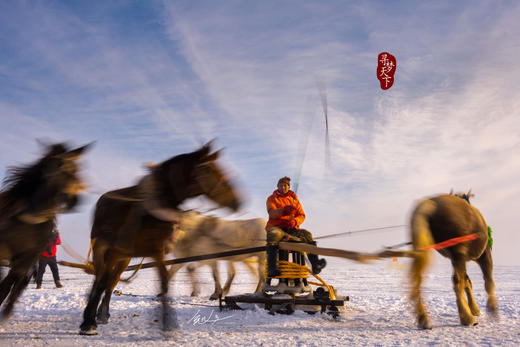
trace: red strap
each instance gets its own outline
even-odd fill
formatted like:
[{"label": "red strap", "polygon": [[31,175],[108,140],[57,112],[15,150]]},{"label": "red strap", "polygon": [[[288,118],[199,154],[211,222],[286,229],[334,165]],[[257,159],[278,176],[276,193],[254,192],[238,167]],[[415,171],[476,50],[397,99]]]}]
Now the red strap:
[{"label": "red strap", "polygon": [[438,250],[453,246],[459,243],[460,243],[476,239],[478,236],[474,233],[468,235],[454,238],[435,244],[420,248],[418,249],[421,250],[428,250],[433,249]]}]

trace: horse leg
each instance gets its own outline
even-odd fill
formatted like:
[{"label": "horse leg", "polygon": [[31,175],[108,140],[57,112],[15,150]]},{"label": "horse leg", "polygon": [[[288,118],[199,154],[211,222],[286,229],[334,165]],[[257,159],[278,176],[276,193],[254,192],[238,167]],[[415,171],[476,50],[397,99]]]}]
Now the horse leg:
[{"label": "horse leg", "polygon": [[[245,259],[243,262],[243,263],[247,268],[251,274],[255,277],[259,274],[257,270],[248,260],[249,259]],[[255,292],[259,291],[259,286],[261,289],[261,285],[258,283],[256,288],[255,291]]]},{"label": "horse leg", "polygon": [[7,319],[11,313],[17,300],[27,286],[30,280],[30,275],[32,275],[32,269],[38,258],[38,256],[34,257],[24,258],[13,264],[6,279],[2,283],[0,298],[0,305],[7,297],[7,301],[1,313],[0,321]]},{"label": "horse leg", "polygon": [[257,266],[256,272],[257,271],[258,279],[257,288],[256,286],[255,292],[259,292],[263,289],[262,288],[265,281],[265,259],[266,261],[265,253],[261,254],[263,255],[257,257],[258,261]]},{"label": "horse leg", "polygon": [[160,255],[155,257],[158,264],[157,267],[161,283],[161,294],[160,298],[161,302],[162,312],[161,322],[163,331],[170,331],[179,327],[177,319],[175,310],[170,307],[169,300],[168,291],[169,287],[168,272],[166,267],[164,263],[164,255]]},{"label": "horse leg", "polygon": [[411,289],[409,297],[410,301],[415,308],[417,319],[418,324],[421,329],[431,329],[432,327],[422,299],[422,293],[421,289],[423,278],[423,272],[428,264],[429,260],[429,251],[425,251],[420,254],[416,255],[413,259],[409,274],[411,283]]},{"label": "horse leg", "polygon": [[225,284],[222,290],[222,297],[226,296],[228,293],[230,289],[232,283],[236,274],[236,270],[233,261],[229,260],[227,263],[228,272],[228,276]]},{"label": "horse leg", "polygon": [[493,278],[493,262],[491,253],[491,249],[488,245],[488,247],[477,261],[482,271],[485,285],[485,289],[488,297],[486,308],[488,313],[490,313],[493,317],[498,318],[498,306],[497,301],[495,295],[495,286]]},{"label": "horse leg", "polygon": [[217,261],[213,261],[211,264],[212,272],[215,285],[215,289],[214,293],[210,296],[210,300],[215,300],[222,296],[222,289],[221,285],[220,276],[218,269],[218,265]]},{"label": "horse leg", "polygon": [[95,273],[95,278],[89,296],[87,304],[83,313],[83,321],[80,326],[80,335],[97,335],[97,330],[96,315],[100,300],[105,288],[107,288],[110,282],[110,268],[115,264],[114,259],[108,255],[106,246],[101,247],[97,241],[94,250],[93,257]]},{"label": "horse leg", "polygon": [[465,280],[467,275],[466,272],[466,262],[464,258],[457,255],[453,255],[451,260],[454,270],[452,279],[453,283],[453,288],[455,292],[456,296],[456,300],[461,324],[466,325],[476,325],[475,319],[469,307],[465,297],[464,292],[466,285]]},{"label": "horse leg", "polygon": [[119,280],[122,273],[127,267],[130,261],[130,258],[118,262],[115,266],[113,277],[111,282],[105,290],[103,298],[101,303],[97,311],[96,320],[98,324],[107,324],[110,316],[109,309],[110,301],[112,293]]},{"label": "horse leg", "polygon": [[171,281],[175,275],[184,265],[185,264],[174,264],[172,265],[171,265],[169,270],[168,271],[168,281]]},{"label": "horse leg", "polygon": [[0,286],[0,305],[3,305],[2,304],[10,292],[15,280],[14,273],[11,269],[5,278],[1,281]]},{"label": "horse leg", "polygon": [[264,272],[265,262],[265,258],[258,257],[258,262],[256,270],[255,267],[251,263],[246,260],[244,260],[244,264],[254,277],[258,276],[258,282],[255,289],[255,293],[257,293],[262,290],[262,286],[264,285],[265,279],[264,275],[265,271]]},{"label": "horse leg", "polygon": [[[243,261],[243,262],[250,272],[254,277],[258,276],[259,282],[258,280],[257,286],[255,290],[255,293],[260,291],[263,285],[265,279],[264,278],[264,264],[260,265],[261,263],[260,259],[258,259],[258,263],[257,266],[258,266],[255,270],[255,268],[247,259]],[[261,265],[262,267],[262,271],[259,271],[260,267]]]},{"label": "horse leg", "polygon": [[3,320],[9,317],[12,311],[17,300],[29,283],[30,279],[29,275],[23,274],[18,274],[14,284],[10,293],[7,299],[7,302],[2,312],[2,316],[0,320]]},{"label": "horse leg", "polygon": [[88,301],[83,314],[83,321],[80,327],[80,335],[97,335],[96,311],[99,305],[100,300],[104,290],[107,286],[108,280],[108,273],[106,272],[101,275],[96,277],[89,296]]},{"label": "horse leg", "polygon": [[190,281],[192,285],[192,291],[191,295],[192,297],[199,296],[200,294],[200,288],[198,280],[195,275],[195,273],[196,269],[202,265],[202,263],[197,263],[199,264],[191,264],[187,267],[189,278],[190,276]]},{"label": "horse leg", "polygon": [[474,297],[472,287],[472,283],[469,277],[466,272],[465,279],[465,291],[467,299],[468,305],[470,309],[473,316],[479,316],[480,314],[480,310],[476,301]]}]

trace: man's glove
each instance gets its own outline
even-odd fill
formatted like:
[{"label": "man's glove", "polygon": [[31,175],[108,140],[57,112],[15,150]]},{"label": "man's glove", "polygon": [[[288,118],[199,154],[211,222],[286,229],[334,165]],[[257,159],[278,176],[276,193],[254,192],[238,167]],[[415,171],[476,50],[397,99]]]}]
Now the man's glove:
[{"label": "man's glove", "polygon": [[285,206],[283,209],[283,216],[291,215],[295,213],[296,209],[295,207],[291,206]]}]

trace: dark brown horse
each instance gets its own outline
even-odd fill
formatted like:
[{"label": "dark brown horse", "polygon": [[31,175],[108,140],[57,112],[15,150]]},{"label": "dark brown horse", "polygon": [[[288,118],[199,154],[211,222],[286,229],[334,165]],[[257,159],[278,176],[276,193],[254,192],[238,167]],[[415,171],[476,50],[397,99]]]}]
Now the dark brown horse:
[{"label": "dark brown horse", "polygon": [[[91,235],[93,242],[93,259],[95,271],[95,278],[84,313],[80,331],[82,335],[96,335],[96,313],[98,324],[108,323],[110,296],[122,273],[132,257],[152,257],[159,265],[157,266],[161,283],[162,316],[161,321],[163,330],[170,330],[177,325],[175,314],[168,305],[168,274],[164,261],[166,243],[172,235],[174,221],[178,219],[180,214],[179,205],[188,198],[204,195],[220,206],[237,210],[241,202],[233,187],[216,164],[219,152],[211,154],[209,144],[194,152],[179,155],[151,168],[150,173],[134,186],[106,193],[99,199],[96,206]],[[103,302],[99,303],[104,292]]]},{"label": "dark brown horse", "polygon": [[[494,316],[498,315],[497,303],[494,292],[495,288],[493,277],[493,265],[491,247],[488,243],[488,231],[486,222],[479,211],[462,198],[454,195],[441,195],[420,201],[411,216],[411,233],[414,250],[421,250],[438,243],[459,237],[475,234],[477,238],[470,241],[464,242],[439,250],[442,255],[450,259],[454,269],[453,278],[453,283],[460,320],[462,325],[476,325],[475,316],[480,315],[480,310],[473,296],[472,285],[466,271],[466,262],[472,260],[476,261],[482,270],[485,283],[485,288],[488,295],[487,306],[487,311]],[[421,288],[424,268],[429,264],[430,251],[422,251],[415,257],[411,267],[410,276],[412,284],[410,299],[415,306],[419,327],[430,330],[431,325],[423,303]]]},{"label": "dark brown horse", "polygon": [[0,195],[0,258],[9,262],[10,269],[7,275],[0,283],[0,306],[7,299],[1,314],[1,320],[7,319],[12,311],[14,304],[27,285],[37,260],[46,247],[52,234],[56,213],[69,211],[77,204],[79,192],[84,188],[78,174],[79,168],[77,160],[88,146],[69,151],[67,144],[54,144],[47,147],[45,155],[34,164],[23,167],[9,168],[8,174],[4,180],[3,189]]}]

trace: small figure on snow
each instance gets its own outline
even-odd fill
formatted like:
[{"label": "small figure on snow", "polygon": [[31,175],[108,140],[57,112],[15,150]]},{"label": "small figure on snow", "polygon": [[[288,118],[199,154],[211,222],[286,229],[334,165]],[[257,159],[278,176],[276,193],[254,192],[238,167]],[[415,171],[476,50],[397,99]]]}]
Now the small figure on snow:
[{"label": "small figure on snow", "polygon": [[46,266],[49,265],[54,279],[55,284],[57,288],[62,288],[63,286],[60,281],[58,266],[56,260],[57,245],[61,244],[61,242],[58,230],[56,226],[56,220],[55,222],[55,227],[51,239],[50,239],[46,250],[42,254],[39,261],[38,266],[36,282],[36,289],[41,289],[42,281]]}]

